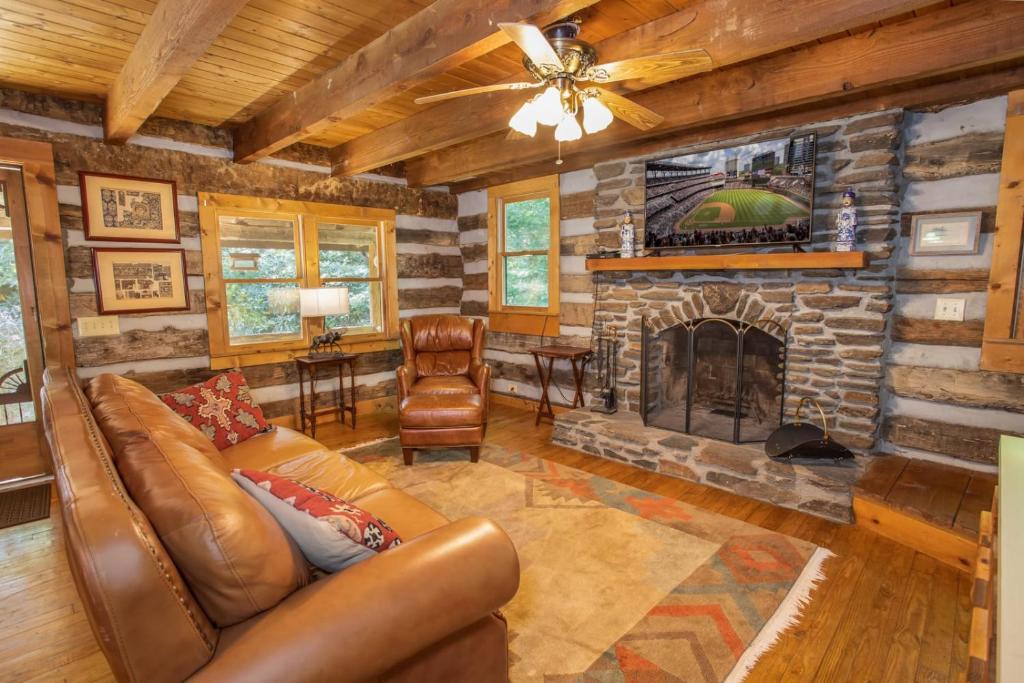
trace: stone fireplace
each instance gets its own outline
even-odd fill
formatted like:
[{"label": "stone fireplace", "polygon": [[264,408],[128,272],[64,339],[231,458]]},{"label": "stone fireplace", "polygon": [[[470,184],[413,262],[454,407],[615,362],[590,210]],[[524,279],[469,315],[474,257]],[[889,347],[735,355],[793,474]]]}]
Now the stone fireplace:
[{"label": "stone fireplace", "polygon": [[780,424],[783,408],[786,330],[768,321],[747,322],[735,319],[711,317],[674,324],[660,330],[645,317],[641,323],[641,369],[640,412],[645,425],[737,443],[764,441]]},{"label": "stone fireplace", "polygon": [[[827,250],[842,193],[848,186],[856,189],[859,223],[857,248],[871,254],[867,269],[831,270],[811,265],[803,271],[631,271],[594,273],[594,335],[607,333],[614,326],[620,343],[615,365],[619,411],[610,417],[584,409],[558,415],[552,437],[555,442],[604,457],[841,521],[851,520],[851,488],[860,476],[864,455],[871,452],[879,438],[881,391],[894,292],[890,259],[900,226],[899,171],[889,160],[899,143],[900,113],[885,112],[794,130],[786,133],[817,132],[814,222],[811,251]],[[831,433],[859,456],[844,464],[811,465],[772,461],[764,453],[762,440],[782,421],[790,421],[803,396],[811,396],[821,404]],[[617,244],[616,221],[629,209],[642,229],[644,183],[643,158],[602,163],[593,170],[599,181],[595,193],[597,242],[609,247]],[[715,143],[678,152],[717,148],[725,143]]]}]

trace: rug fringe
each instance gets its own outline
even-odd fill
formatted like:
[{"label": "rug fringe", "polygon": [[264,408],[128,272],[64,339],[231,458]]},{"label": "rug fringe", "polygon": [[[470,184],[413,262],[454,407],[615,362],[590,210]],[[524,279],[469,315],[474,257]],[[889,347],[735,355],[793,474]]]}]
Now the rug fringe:
[{"label": "rug fringe", "polygon": [[358,449],[359,449],[399,438],[396,436],[390,436],[388,437],[382,437],[357,444],[343,448],[337,449],[337,453],[343,453]]},{"label": "rug fringe", "polygon": [[818,547],[777,609],[741,656],[726,679],[724,683],[741,683],[749,674],[762,656],[771,649],[788,629],[798,624],[804,608],[809,604],[811,591],[825,578],[823,563],[836,555],[827,549]]}]

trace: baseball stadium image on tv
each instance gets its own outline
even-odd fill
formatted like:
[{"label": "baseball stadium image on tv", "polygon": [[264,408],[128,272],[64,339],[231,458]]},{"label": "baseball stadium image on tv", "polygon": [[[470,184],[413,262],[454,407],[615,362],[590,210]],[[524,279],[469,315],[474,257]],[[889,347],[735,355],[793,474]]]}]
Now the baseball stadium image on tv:
[{"label": "baseball stadium image on tv", "polygon": [[811,237],[814,180],[815,136],[811,133],[646,162],[645,247],[653,249],[808,243]]}]

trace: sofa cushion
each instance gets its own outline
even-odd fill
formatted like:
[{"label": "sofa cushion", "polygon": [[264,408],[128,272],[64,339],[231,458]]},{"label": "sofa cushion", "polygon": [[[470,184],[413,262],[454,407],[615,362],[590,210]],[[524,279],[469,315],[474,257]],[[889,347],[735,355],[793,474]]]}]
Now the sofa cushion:
[{"label": "sofa cushion", "polygon": [[483,421],[483,400],[479,394],[424,395],[407,396],[400,404],[400,419],[402,428],[423,429],[480,426]]},{"label": "sofa cushion", "polygon": [[478,394],[479,390],[473,382],[465,375],[452,375],[448,376],[428,376],[419,378],[410,389],[410,395],[429,394]]},{"label": "sofa cushion", "polygon": [[351,503],[309,485],[270,473],[247,469],[233,471],[232,477],[271,513],[296,542],[308,560],[322,570],[334,572],[401,544],[401,539],[385,521]]},{"label": "sofa cushion", "polygon": [[[310,579],[301,554],[270,514],[235,484],[217,452],[206,438],[138,383],[111,375],[102,375],[90,381],[88,394],[96,420],[107,438],[115,457],[115,465],[132,499],[144,512],[209,618],[221,628],[237,623],[273,606]],[[182,428],[190,429],[213,455],[182,439]]]},{"label": "sofa cushion", "polygon": [[446,526],[449,522],[445,517],[417,499],[396,488],[386,488],[351,501],[362,509],[382,519],[387,520],[388,525],[398,533],[405,542],[439,528]]},{"label": "sofa cushion", "polygon": [[281,464],[269,470],[273,473],[312,486],[346,500],[353,500],[380,490],[391,488],[391,484],[365,466],[333,451],[323,449],[316,452],[307,454]]},{"label": "sofa cushion", "polygon": [[176,412],[210,439],[219,450],[241,443],[258,434],[270,431],[274,428],[267,422],[259,405],[252,396],[248,385],[241,372],[233,371],[220,374],[204,382],[164,394],[160,398]]},{"label": "sofa cushion", "polygon": [[111,444],[115,463],[119,455],[117,443],[136,438],[139,422],[143,422],[149,430],[157,430],[164,436],[190,446],[205,455],[215,464],[226,472],[228,468],[218,449],[197,429],[182,419],[152,392],[141,384],[113,374],[101,374],[90,380],[86,386],[86,395],[90,402],[93,413]]},{"label": "sofa cushion", "polygon": [[258,435],[244,442],[219,452],[229,469],[246,468],[268,470],[276,466],[307,454],[323,450],[324,445],[298,431],[283,427],[279,427],[273,431]]}]

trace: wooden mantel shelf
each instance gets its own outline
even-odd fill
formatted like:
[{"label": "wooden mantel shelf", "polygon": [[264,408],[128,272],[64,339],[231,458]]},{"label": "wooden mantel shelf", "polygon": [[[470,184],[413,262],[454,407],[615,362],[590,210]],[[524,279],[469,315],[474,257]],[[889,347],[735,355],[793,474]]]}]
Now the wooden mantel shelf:
[{"label": "wooden mantel shelf", "polygon": [[587,258],[586,269],[593,272],[610,271],[631,271],[698,270],[705,271],[728,270],[796,270],[819,269],[859,269],[867,266],[869,260],[866,252],[786,252],[776,253],[708,254],[673,256],[660,256],[625,258]]}]

